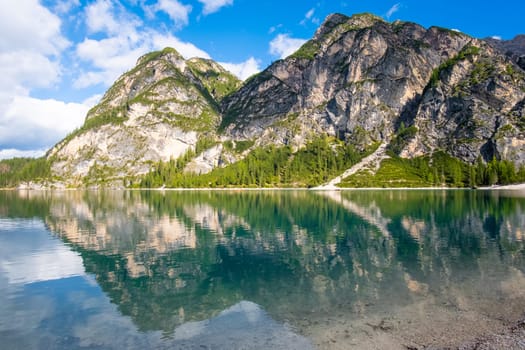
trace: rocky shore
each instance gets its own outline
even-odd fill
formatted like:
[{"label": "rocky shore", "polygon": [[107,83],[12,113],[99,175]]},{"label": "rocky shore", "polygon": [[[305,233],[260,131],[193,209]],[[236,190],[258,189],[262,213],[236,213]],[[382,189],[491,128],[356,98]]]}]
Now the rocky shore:
[{"label": "rocky shore", "polygon": [[487,335],[461,345],[456,348],[459,350],[494,350],[498,349],[513,350],[520,350],[525,349],[525,318],[523,318],[503,331],[498,333]]}]

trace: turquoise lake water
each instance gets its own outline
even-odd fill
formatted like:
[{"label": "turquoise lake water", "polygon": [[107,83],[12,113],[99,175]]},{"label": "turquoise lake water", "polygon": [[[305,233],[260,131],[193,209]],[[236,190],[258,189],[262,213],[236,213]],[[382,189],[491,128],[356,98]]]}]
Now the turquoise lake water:
[{"label": "turquoise lake water", "polygon": [[69,191],[58,192],[0,191],[0,342],[2,349],[250,349],[381,348],[385,343],[394,348],[462,341],[509,322],[525,314],[525,193],[502,191],[386,190],[327,192],[297,191]]}]

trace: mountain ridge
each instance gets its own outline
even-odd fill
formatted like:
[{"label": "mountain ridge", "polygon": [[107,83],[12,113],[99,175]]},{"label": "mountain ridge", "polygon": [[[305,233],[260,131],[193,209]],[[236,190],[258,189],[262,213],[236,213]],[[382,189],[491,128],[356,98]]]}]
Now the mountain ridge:
[{"label": "mountain ridge", "polygon": [[[277,61],[255,79],[250,81],[225,102],[226,120],[236,120],[229,134],[233,137],[252,137],[262,130],[267,132],[274,122],[289,114],[299,113],[305,109],[316,119],[334,129],[330,132],[335,136],[342,133],[351,138],[356,128],[366,130],[366,145],[375,140],[389,141],[401,123],[412,124],[423,94],[436,87],[441,80],[448,78],[445,74],[454,66],[467,60],[477,58],[475,52],[468,52],[468,47],[473,46],[485,52],[492,50],[484,42],[460,33],[433,26],[427,30],[417,24],[406,22],[387,23],[373,16],[358,15],[357,19],[365,18],[365,25],[354,26],[355,18],[334,14],[328,18],[313,38],[285,60]],[[270,84],[269,96],[265,98],[263,90],[254,96],[252,92],[264,84]],[[390,112],[397,120],[393,123],[382,124]],[[491,51],[491,56],[500,61],[506,59]],[[523,98],[523,83],[515,94]],[[471,67],[460,73],[469,78]],[[273,101],[272,108],[262,105],[269,100]],[[344,27],[334,38],[329,35]],[[346,40],[346,48],[336,41]],[[494,154],[487,154],[484,160],[490,160]],[[471,161],[476,158],[472,153],[467,160]],[[238,105],[251,105],[239,110]],[[320,130],[326,132],[327,127],[321,125]],[[317,47],[320,53],[316,54],[312,47]],[[516,67],[510,62],[506,62],[511,68]],[[271,94],[279,95],[281,99],[275,98]],[[341,67],[341,71],[336,71],[334,67]],[[519,100],[511,102],[515,107]],[[227,115],[233,111],[239,115]],[[364,108],[359,107],[366,100]],[[323,76],[331,77],[322,81]]]},{"label": "mountain ridge", "polygon": [[[459,161],[464,173],[481,161],[486,168],[491,161],[508,162],[517,168],[525,165],[525,72],[517,53],[507,54],[502,47],[508,44],[515,48],[520,41],[505,42],[477,39],[456,31],[438,27],[425,28],[415,23],[398,21],[390,22],[371,14],[333,14],[328,16],[312,37],[294,53],[242,82],[212,60],[196,58],[185,60],[176,50],[169,48],[139,57],[135,68],[123,74],[89,112],[84,125],[53,147],[47,154],[53,179],[71,186],[104,184],[138,185],[146,175],[156,180],[147,182],[150,186],[212,183],[220,186],[225,184],[213,177],[200,180],[194,179],[230,167],[242,178],[243,167],[256,168],[253,162],[274,163],[273,175],[255,179],[257,174],[247,177],[260,186],[271,186],[286,183],[293,186],[318,185],[336,177],[384,143],[391,157],[403,159],[424,159],[430,167],[435,158],[450,157]],[[282,160],[265,160],[259,149]],[[294,165],[303,156],[308,171]],[[365,169],[358,176],[374,175],[377,170]],[[325,158],[325,166],[307,153]],[[455,185],[470,182],[468,174]],[[439,183],[435,174],[429,183]],[[452,181],[446,176],[439,176],[445,181]],[[303,181],[299,173],[309,178]],[[235,179],[226,184],[235,185]]]}]

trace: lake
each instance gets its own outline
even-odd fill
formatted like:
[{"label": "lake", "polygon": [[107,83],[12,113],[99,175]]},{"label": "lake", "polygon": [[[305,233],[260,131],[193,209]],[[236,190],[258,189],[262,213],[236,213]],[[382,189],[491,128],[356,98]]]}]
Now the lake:
[{"label": "lake", "polygon": [[458,190],[372,190],[331,192],[282,191],[0,191],[0,343],[3,349],[364,349],[455,345],[498,330],[521,317],[525,311],[525,194],[518,192]]}]

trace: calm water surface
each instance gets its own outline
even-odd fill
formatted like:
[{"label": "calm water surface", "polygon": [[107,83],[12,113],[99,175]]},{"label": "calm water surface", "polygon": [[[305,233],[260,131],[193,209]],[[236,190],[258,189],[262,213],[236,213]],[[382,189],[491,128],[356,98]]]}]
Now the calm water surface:
[{"label": "calm water surface", "polygon": [[2,349],[250,349],[369,348],[444,345],[468,339],[518,318],[525,312],[525,194],[517,192],[447,191],[383,191],[311,192],[305,191],[191,192],[131,191],[0,192],[0,342]]}]

